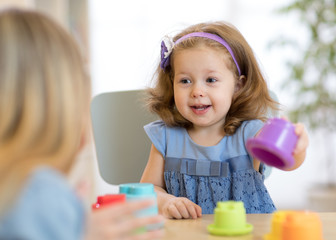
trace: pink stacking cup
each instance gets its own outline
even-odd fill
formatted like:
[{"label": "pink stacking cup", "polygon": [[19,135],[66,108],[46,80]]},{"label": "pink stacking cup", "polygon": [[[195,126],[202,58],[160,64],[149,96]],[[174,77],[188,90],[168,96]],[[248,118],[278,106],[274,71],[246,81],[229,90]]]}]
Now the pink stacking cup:
[{"label": "pink stacking cup", "polygon": [[297,143],[298,137],[295,133],[295,129],[294,125],[290,122],[283,119],[277,118],[273,118],[268,121],[263,127],[257,136],[253,138],[248,139],[246,146],[250,154],[254,157],[268,165],[273,166],[280,169],[286,169],[292,167],[294,164],[293,152]]}]

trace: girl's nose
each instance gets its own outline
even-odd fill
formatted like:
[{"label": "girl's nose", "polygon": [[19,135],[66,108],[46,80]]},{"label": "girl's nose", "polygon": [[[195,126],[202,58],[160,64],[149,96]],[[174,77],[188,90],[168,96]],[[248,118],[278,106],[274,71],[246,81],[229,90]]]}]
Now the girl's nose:
[{"label": "girl's nose", "polygon": [[194,86],[192,90],[191,94],[193,98],[202,97],[206,96],[205,95],[204,91],[203,90],[200,86]]}]

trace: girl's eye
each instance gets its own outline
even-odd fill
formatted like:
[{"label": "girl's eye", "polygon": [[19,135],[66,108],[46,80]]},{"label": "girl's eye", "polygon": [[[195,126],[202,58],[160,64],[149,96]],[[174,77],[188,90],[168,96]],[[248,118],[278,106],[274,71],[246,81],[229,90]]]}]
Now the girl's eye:
[{"label": "girl's eye", "polygon": [[184,84],[191,83],[191,81],[187,79],[182,79],[180,82]]},{"label": "girl's eye", "polygon": [[211,83],[217,82],[218,81],[214,78],[208,78],[206,81],[206,82]]}]

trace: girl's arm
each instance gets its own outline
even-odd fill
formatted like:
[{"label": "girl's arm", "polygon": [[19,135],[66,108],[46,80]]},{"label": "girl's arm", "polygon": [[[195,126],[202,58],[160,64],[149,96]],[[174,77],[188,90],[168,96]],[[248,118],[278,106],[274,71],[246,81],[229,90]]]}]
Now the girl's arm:
[{"label": "girl's arm", "polygon": [[186,198],[180,197],[176,197],[172,195],[167,193],[165,186],[164,177],[164,159],[161,153],[152,145],[150,153],[148,162],[145,169],[140,182],[146,183],[150,183],[154,184],[156,193],[157,193],[158,206],[160,214],[168,218],[175,218],[179,219],[184,218],[194,218],[201,217],[201,208],[190,200]]},{"label": "girl's arm", "polygon": [[301,123],[296,123],[295,126],[295,133],[296,133],[298,137],[298,141],[295,148],[294,153],[293,152],[295,161],[294,166],[288,169],[285,169],[285,171],[289,171],[297,169],[304,161],[306,156],[306,151],[309,144],[309,139],[308,134],[305,129],[304,125]]}]

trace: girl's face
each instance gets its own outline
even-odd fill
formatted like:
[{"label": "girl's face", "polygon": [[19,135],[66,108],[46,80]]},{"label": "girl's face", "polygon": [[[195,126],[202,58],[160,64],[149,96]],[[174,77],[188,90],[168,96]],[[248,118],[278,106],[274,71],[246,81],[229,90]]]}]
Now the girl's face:
[{"label": "girl's face", "polygon": [[222,130],[226,115],[230,107],[234,93],[240,88],[239,81],[235,81],[233,72],[229,70],[226,63],[227,57],[223,50],[217,50],[204,46],[179,51],[175,53],[173,65],[174,67],[174,78],[173,82],[174,90],[174,97],[176,108],[183,117],[193,123],[193,128],[204,127],[217,127]]}]

